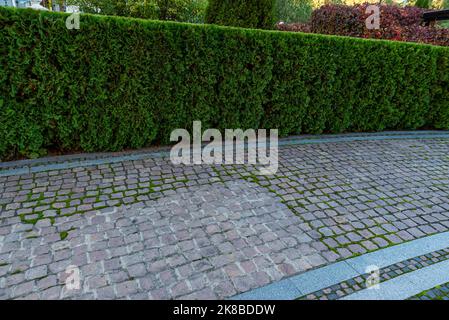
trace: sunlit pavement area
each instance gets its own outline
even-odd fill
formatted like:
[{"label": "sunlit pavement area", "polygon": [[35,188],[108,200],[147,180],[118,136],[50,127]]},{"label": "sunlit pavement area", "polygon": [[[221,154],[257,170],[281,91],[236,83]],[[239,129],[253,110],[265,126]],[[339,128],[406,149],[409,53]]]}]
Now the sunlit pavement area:
[{"label": "sunlit pavement area", "polygon": [[[279,152],[279,171],[273,176],[258,175],[255,165],[173,165],[163,152],[133,152],[111,155],[81,155],[0,164],[0,299],[364,299],[447,299],[449,290],[446,273],[449,261],[449,186],[449,133],[442,131],[430,132],[412,132],[327,136],[300,136],[282,140]],[[79,269],[80,289],[67,288],[67,280],[73,267]],[[371,275],[367,268],[378,267],[378,288],[366,288]]]}]

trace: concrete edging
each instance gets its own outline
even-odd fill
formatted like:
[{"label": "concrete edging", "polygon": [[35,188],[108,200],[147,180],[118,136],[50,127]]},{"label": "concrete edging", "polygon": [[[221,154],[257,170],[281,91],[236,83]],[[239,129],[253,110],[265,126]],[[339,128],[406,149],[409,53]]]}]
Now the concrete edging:
[{"label": "concrete edging", "polygon": [[[169,149],[164,148],[160,151],[153,150],[116,153],[102,153],[59,156],[52,158],[47,158],[31,160],[23,160],[0,163],[0,177],[5,176],[22,175],[55,170],[59,170],[90,166],[103,165],[127,161],[133,161],[151,158],[157,158],[168,157],[170,153]],[[371,133],[341,134],[343,135],[314,135],[296,136],[280,139],[279,146],[302,145],[313,144],[364,141],[406,140],[413,139],[449,139],[449,131],[415,131],[411,132],[393,132]]]},{"label": "concrete edging", "polygon": [[[356,277],[366,273],[366,267],[374,265],[379,268],[395,264],[412,258],[449,247],[449,232],[444,232],[390,247],[338,262],[294,276],[282,280],[238,295],[230,298],[233,300],[291,300],[331,286]],[[408,287],[416,285],[410,279],[414,279],[415,283],[417,276],[413,276],[414,271],[404,280],[395,280],[408,285],[407,289],[404,293],[413,291]],[[352,296],[356,298],[355,293],[347,297],[348,300]],[[364,297],[368,293],[360,294],[360,297]],[[435,265],[441,265],[446,262],[442,262]],[[430,283],[434,287],[434,282]],[[374,290],[364,289],[370,291],[376,291]],[[438,270],[439,267],[434,267]]]}]

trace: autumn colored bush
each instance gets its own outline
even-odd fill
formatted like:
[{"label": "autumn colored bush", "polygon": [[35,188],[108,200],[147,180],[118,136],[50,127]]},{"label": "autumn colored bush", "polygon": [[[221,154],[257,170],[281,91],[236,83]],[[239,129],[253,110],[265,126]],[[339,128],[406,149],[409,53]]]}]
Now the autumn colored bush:
[{"label": "autumn colored bush", "polygon": [[373,12],[367,9],[369,5],[366,3],[352,6],[342,5],[325,5],[313,12],[310,24],[298,24],[278,25],[278,30],[285,31],[307,32],[345,36],[403,41],[424,43],[436,45],[449,46],[449,29],[445,29],[437,26],[424,26],[422,23],[422,17],[423,13],[430,10],[411,6],[402,7],[395,5],[379,5],[380,13],[380,29],[369,29],[366,25],[366,21]]},{"label": "autumn colored bush", "polygon": [[436,27],[429,27],[418,25],[414,25],[402,29],[399,34],[397,34],[395,40],[424,43],[443,46],[449,46],[449,29],[442,28]]},{"label": "autumn colored bush", "polygon": [[[366,37],[371,37],[377,33],[370,33],[366,26],[365,22],[371,13],[367,8],[370,4],[366,3],[353,6],[341,5],[325,5],[313,12],[311,22],[311,30],[315,33],[340,35]],[[401,7],[394,5],[380,5],[380,31],[385,34],[394,33],[396,29],[421,24],[422,14],[427,10],[410,6]]]}]

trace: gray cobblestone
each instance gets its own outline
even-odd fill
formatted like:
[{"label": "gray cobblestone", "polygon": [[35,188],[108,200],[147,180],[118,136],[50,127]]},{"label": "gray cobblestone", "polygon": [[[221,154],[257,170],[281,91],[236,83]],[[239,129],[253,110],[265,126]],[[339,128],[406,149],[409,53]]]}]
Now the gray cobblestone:
[{"label": "gray cobblestone", "polygon": [[[199,298],[208,295],[223,298],[321,265],[394,244],[449,230],[449,204],[448,140],[428,140],[378,141],[318,144],[282,147],[280,151],[280,167],[275,177],[256,176],[246,166],[217,166],[175,167],[165,158],[142,160],[0,178],[0,277],[4,292],[0,298],[36,298],[49,299],[63,297],[57,280],[69,265],[79,266],[86,289],[66,298],[138,298]],[[38,218],[37,223],[22,223],[21,219],[31,222]],[[109,206],[125,206],[114,209]],[[162,277],[169,283],[161,283]]]},{"label": "gray cobblestone", "polygon": [[26,272],[25,277],[27,280],[32,280],[45,277],[46,276],[47,276],[48,269],[46,265],[44,265],[42,266],[37,267],[30,269],[29,268]]}]

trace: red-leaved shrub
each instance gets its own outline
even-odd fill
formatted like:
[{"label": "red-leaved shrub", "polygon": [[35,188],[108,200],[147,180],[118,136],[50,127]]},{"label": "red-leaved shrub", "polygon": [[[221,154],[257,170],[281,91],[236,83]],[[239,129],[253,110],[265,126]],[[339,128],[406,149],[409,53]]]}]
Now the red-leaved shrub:
[{"label": "red-leaved shrub", "polygon": [[357,7],[356,6],[338,5],[325,5],[320,8],[313,11],[311,21],[311,31],[314,33],[338,35],[351,36],[362,36],[364,27],[364,23],[361,23],[362,18]]},{"label": "red-leaved shrub", "polygon": [[[342,35],[360,36],[361,38],[367,31],[365,20],[370,16],[371,12],[366,13],[367,6],[371,5],[366,3],[352,6],[342,5],[325,5],[313,12],[311,22],[311,26],[312,32],[316,33]],[[427,10],[411,6],[401,7],[393,5],[378,5],[380,9],[380,29],[388,32],[398,28],[421,24],[422,14]]]},{"label": "red-leaved shrub", "polygon": [[380,29],[368,29],[366,25],[366,20],[373,13],[366,8],[370,5],[366,3],[352,6],[342,5],[325,5],[313,12],[310,25],[296,24],[278,26],[278,29],[284,31],[296,31],[316,33],[367,38],[383,39],[401,41],[419,42],[437,45],[449,46],[449,29],[444,29],[439,27],[422,25],[422,14],[429,10],[410,6],[401,7],[394,5],[379,5],[380,13]]},{"label": "red-leaved shrub", "polygon": [[414,42],[419,42],[429,44],[444,46],[449,46],[449,29],[447,29],[436,27],[430,27],[418,25],[413,25],[402,29],[400,34],[393,40],[405,41]]}]

